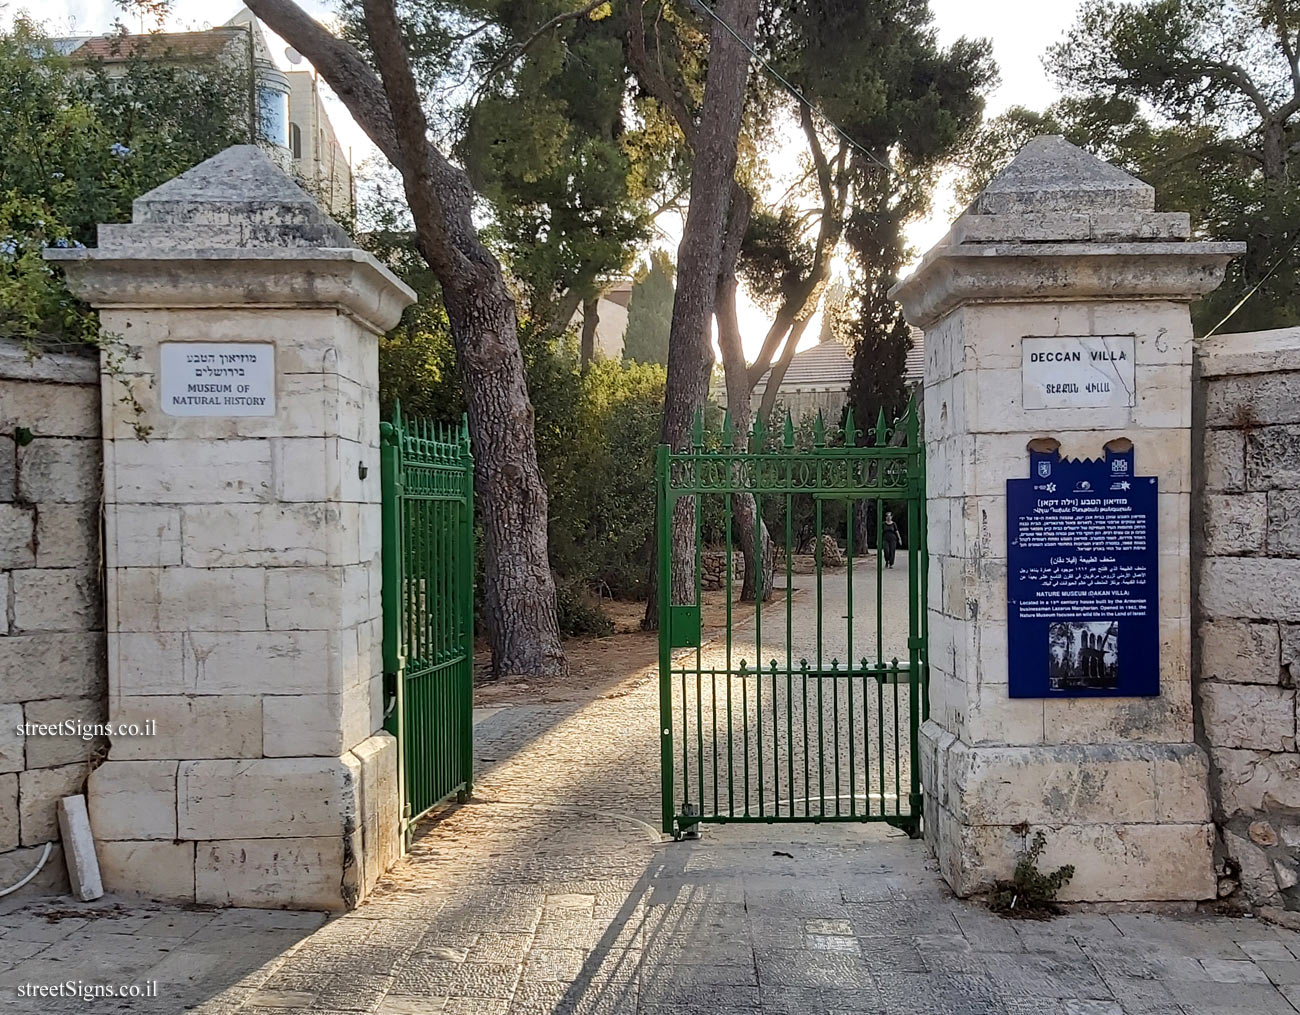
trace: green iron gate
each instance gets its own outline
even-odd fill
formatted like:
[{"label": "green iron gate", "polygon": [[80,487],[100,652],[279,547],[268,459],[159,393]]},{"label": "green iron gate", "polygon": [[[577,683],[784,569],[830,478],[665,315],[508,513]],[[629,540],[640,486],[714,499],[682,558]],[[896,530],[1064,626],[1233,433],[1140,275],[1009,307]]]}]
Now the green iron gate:
[{"label": "green iron gate", "polygon": [[383,649],[387,728],[398,740],[403,802],[403,828],[454,792],[463,800],[472,788],[473,591],[474,574],[473,465],[466,423],[457,428],[426,420],[404,419],[398,404],[391,422],[381,423]]},{"label": "green iron gate", "polygon": [[[842,430],[816,422],[798,432],[787,415],[782,432],[771,433],[759,423],[738,444],[727,416],[719,433],[707,433],[697,418],[687,451],[658,451],[659,575],[670,574],[672,515],[693,528],[693,558],[672,582],[660,581],[660,692],[663,831],[681,837],[702,822],[882,821],[919,834],[921,799],[917,730],[927,708],[924,456],[915,401],[891,429],[882,414],[870,436],[855,430],[851,410]],[[773,576],[754,602],[741,602],[743,563],[736,522],[750,501],[767,524]],[[890,566],[887,532],[892,519],[901,543]],[[715,640],[701,636],[711,625],[724,629]]]}]

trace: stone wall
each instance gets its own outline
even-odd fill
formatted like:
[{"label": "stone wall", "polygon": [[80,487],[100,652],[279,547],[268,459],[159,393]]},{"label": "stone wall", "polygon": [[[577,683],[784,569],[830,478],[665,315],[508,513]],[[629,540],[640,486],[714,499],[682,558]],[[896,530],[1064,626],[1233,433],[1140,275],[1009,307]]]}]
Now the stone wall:
[{"label": "stone wall", "polygon": [[1239,879],[1244,899],[1254,904],[1300,909],[1300,754],[1297,750],[1296,711],[1300,653],[1300,328],[1269,332],[1218,336],[1199,344],[1195,401],[1199,457],[1195,527],[1198,554],[1194,669],[1198,704],[1198,732],[1212,759],[1211,785],[1222,859],[1236,862],[1224,865],[1221,892],[1228,893]]},{"label": "stone wall", "polygon": [[[378,335],[394,325],[415,294],[349,239],[259,148],[237,145],[133,201],[133,222],[100,227],[97,247],[46,251],[62,265],[72,291],[98,309],[104,330],[121,338],[134,405],[105,397],[103,446],[108,722],[142,726],[140,735],[114,735],[107,758],[88,780],[88,807],[105,887],[110,892],[214,905],[341,909],[357,904],[400,853],[400,803],[397,742],[385,732],[381,623]],[[252,393],[261,401],[195,397]]]},{"label": "stone wall", "polygon": [[[37,864],[46,843],[59,841],[55,810],[57,798],[80,791],[102,742],[71,736],[21,736],[20,725],[77,721],[89,724],[104,722],[106,687],[100,557],[100,406],[97,359],[49,352],[32,360],[16,343],[0,343],[0,889],[19,881]],[[66,887],[66,871],[57,848],[27,891]]]}]

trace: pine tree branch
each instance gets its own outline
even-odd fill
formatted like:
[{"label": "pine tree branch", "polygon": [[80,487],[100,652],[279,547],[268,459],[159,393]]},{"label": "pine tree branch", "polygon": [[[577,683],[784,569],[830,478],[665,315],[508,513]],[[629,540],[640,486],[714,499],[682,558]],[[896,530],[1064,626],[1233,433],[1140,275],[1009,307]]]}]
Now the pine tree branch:
[{"label": "pine tree branch", "polygon": [[421,98],[405,48],[394,0],[362,0],[367,30],[392,119],[398,158],[396,164],[402,175],[409,205],[424,247],[436,270],[452,272],[468,266],[455,263],[460,259],[448,237],[445,210],[433,177],[432,167],[439,161],[445,161],[428,140],[428,125]]},{"label": "pine tree branch", "polygon": [[1275,19],[1275,26],[1281,48],[1289,66],[1293,92],[1293,101],[1300,103],[1300,56],[1287,31],[1286,16],[1281,0],[1273,0],[1272,6]]},{"label": "pine tree branch", "polygon": [[605,4],[609,0],[591,0],[584,7],[573,11],[563,12],[547,20],[520,43],[492,64],[477,87],[470,104],[474,104],[492,79],[519,59],[538,41],[556,27],[568,21],[581,19]]},{"label": "pine tree branch", "polygon": [[356,48],[333,34],[291,0],[248,0],[247,6],[259,19],[293,46],[327,81],[363,130],[391,162],[397,165],[398,145],[382,82]]},{"label": "pine tree branch", "polygon": [[[335,36],[291,0],[248,0],[248,8],[311,63],[344,103],[360,127],[401,173],[423,253],[436,273],[443,277],[472,270],[474,262],[491,258],[482,247],[472,221],[473,192],[463,172],[447,160],[427,139],[427,125],[392,4],[369,1],[364,6],[372,47],[383,78],[374,71],[355,47]],[[389,94],[390,85],[395,91],[397,106]]]},{"label": "pine tree branch", "polygon": [[671,114],[692,150],[696,147],[697,125],[683,98],[686,89],[675,87],[650,59],[646,46],[643,16],[644,0],[628,0],[625,13],[625,49],[628,63],[643,86]]}]

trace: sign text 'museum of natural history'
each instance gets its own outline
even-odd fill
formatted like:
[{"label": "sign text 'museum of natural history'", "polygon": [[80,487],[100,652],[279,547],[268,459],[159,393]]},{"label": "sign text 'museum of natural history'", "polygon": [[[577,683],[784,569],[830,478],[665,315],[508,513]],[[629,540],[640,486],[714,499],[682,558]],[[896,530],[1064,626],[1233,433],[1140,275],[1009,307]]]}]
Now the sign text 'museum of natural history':
[{"label": "sign text 'museum of natural history'", "polygon": [[1030,451],[1030,478],[1007,480],[1009,696],[1014,697],[1140,696],[1159,694],[1157,480],[1134,475],[1132,446],[1122,452],[1108,448],[1102,460],[1062,460],[1057,452]]},{"label": "sign text 'museum of natural history'", "polygon": [[217,416],[222,417],[273,416],[275,412],[275,384],[274,345],[267,343],[210,343],[168,342],[160,344],[161,364],[160,399],[163,412],[173,416]]}]

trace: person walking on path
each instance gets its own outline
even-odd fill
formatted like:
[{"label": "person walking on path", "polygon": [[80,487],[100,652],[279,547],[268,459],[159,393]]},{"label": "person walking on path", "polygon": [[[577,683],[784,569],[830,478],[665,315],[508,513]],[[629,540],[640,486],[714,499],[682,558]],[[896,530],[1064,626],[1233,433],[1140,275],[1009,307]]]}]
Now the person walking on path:
[{"label": "person walking on path", "polygon": [[890,568],[894,567],[896,553],[900,543],[899,529],[892,516],[892,512],[886,511],[883,523],[883,536],[885,560],[886,566]]}]

